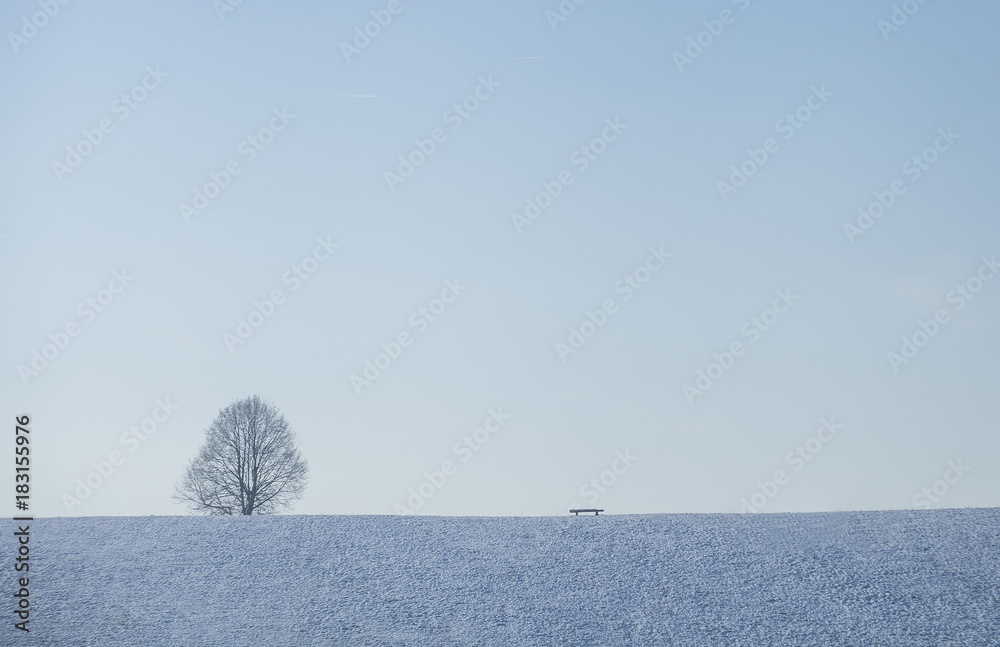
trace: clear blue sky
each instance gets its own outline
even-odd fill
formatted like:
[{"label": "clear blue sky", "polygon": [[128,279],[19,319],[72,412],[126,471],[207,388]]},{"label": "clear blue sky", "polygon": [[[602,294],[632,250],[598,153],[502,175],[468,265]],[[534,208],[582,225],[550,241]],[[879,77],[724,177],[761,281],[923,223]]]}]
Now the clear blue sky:
[{"label": "clear blue sky", "polygon": [[[32,415],[32,512],[42,516],[180,514],[168,495],[219,409],[242,394],[259,393],[280,407],[296,432],[313,473],[296,513],[391,514],[446,460],[456,466],[418,513],[452,515],[543,515],[594,502],[588,480],[620,471],[594,504],[611,512],[729,512],[754,496],[766,512],[912,507],[924,487],[945,507],[1000,505],[998,418],[1000,282],[976,279],[984,258],[1000,253],[996,175],[1000,6],[987,2],[927,3],[891,32],[892,2],[585,2],[562,22],[550,18],[558,2],[470,3],[410,0],[348,63],[342,46],[392,2],[246,1],[221,18],[210,0],[155,3],[72,2],[30,28],[38,3],[18,0],[0,10],[4,34],[0,227],[2,407],[9,428],[18,413]],[[232,353],[223,338],[277,288],[285,301]],[[404,331],[410,344],[360,395],[350,380]],[[185,219],[180,208],[232,161],[240,170],[202,212]],[[124,460],[79,506],[63,502],[115,450]],[[122,434],[151,416],[159,398],[178,405],[152,436],[123,443]],[[740,354],[703,395],[690,395],[699,375],[736,341]],[[78,333],[36,376],[20,370],[68,325]],[[939,309],[946,320],[905,365],[889,358],[903,347]],[[400,183],[385,179],[421,141],[438,137],[433,154]],[[468,460],[460,443],[500,407],[508,418]],[[557,348],[609,299],[602,326],[573,354]],[[844,232],[880,194],[887,203],[894,185],[899,194],[861,236]],[[557,196],[530,224],[514,225],[545,182]],[[734,193],[719,187],[746,160],[761,159],[768,158]],[[452,301],[434,321],[419,313],[444,291]],[[247,139],[269,125],[282,129],[256,148]],[[318,237],[339,246],[314,264]],[[812,438],[814,453],[807,462],[794,454]],[[972,299],[951,292],[971,279]],[[100,313],[85,301],[112,298]],[[66,147],[89,152],[77,165]],[[817,431],[832,417],[839,432]]]}]

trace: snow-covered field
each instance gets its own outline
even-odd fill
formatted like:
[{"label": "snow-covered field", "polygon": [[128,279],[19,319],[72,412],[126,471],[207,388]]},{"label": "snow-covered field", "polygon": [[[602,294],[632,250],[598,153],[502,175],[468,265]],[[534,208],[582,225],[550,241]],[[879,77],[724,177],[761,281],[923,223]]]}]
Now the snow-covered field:
[{"label": "snow-covered field", "polygon": [[[537,518],[345,516],[57,518],[31,523],[31,636],[14,630],[11,612],[0,633],[2,645],[198,646],[417,645],[929,645],[1000,645],[1000,509],[752,515],[647,515]],[[3,533],[4,564],[15,551],[11,532]],[[0,587],[11,588],[12,577],[0,577]]]}]

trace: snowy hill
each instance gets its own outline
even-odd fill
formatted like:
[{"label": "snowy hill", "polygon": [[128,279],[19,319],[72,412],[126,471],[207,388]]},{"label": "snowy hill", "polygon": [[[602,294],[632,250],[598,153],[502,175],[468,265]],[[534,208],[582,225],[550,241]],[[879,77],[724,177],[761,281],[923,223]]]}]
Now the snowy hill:
[{"label": "snowy hill", "polygon": [[[533,518],[350,516],[56,518],[36,520],[31,525],[31,636],[13,629],[10,617],[0,632],[0,644],[77,646],[284,645],[840,645],[1000,645],[1000,509],[753,515],[648,515]],[[3,555],[15,554],[12,532],[4,532]]]}]

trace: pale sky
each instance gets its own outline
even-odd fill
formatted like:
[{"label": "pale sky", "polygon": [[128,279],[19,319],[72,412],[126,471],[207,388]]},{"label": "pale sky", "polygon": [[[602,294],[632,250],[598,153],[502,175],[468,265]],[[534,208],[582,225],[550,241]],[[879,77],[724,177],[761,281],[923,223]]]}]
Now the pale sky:
[{"label": "pale sky", "polygon": [[506,3],[246,1],[224,13],[209,0],[155,3],[72,2],[45,16],[38,2],[16,0],[0,9],[4,34],[0,232],[2,408],[12,428],[17,415],[31,416],[31,513],[39,516],[187,514],[169,495],[219,409],[241,395],[259,393],[284,412],[311,467],[309,486],[293,513],[316,514],[550,515],[580,504],[613,513],[734,512],[749,506],[765,512],[1000,505],[1000,441],[997,434],[1000,282],[991,280],[1000,246],[996,176],[1000,7],[991,2],[905,4],[916,13],[893,15],[893,2],[563,2]]}]

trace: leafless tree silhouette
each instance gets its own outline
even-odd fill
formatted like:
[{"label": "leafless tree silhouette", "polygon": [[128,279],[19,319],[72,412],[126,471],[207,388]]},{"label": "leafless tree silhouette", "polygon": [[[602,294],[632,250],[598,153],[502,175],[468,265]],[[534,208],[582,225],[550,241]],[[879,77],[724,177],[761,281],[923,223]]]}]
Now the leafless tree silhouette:
[{"label": "leafless tree silhouette", "polygon": [[192,459],[174,493],[174,500],[187,505],[195,512],[213,515],[235,515],[270,514],[286,508],[303,495],[307,476],[307,464],[294,444],[294,433],[278,409],[255,394],[231,403],[221,411],[206,432],[206,438],[196,457]]}]

